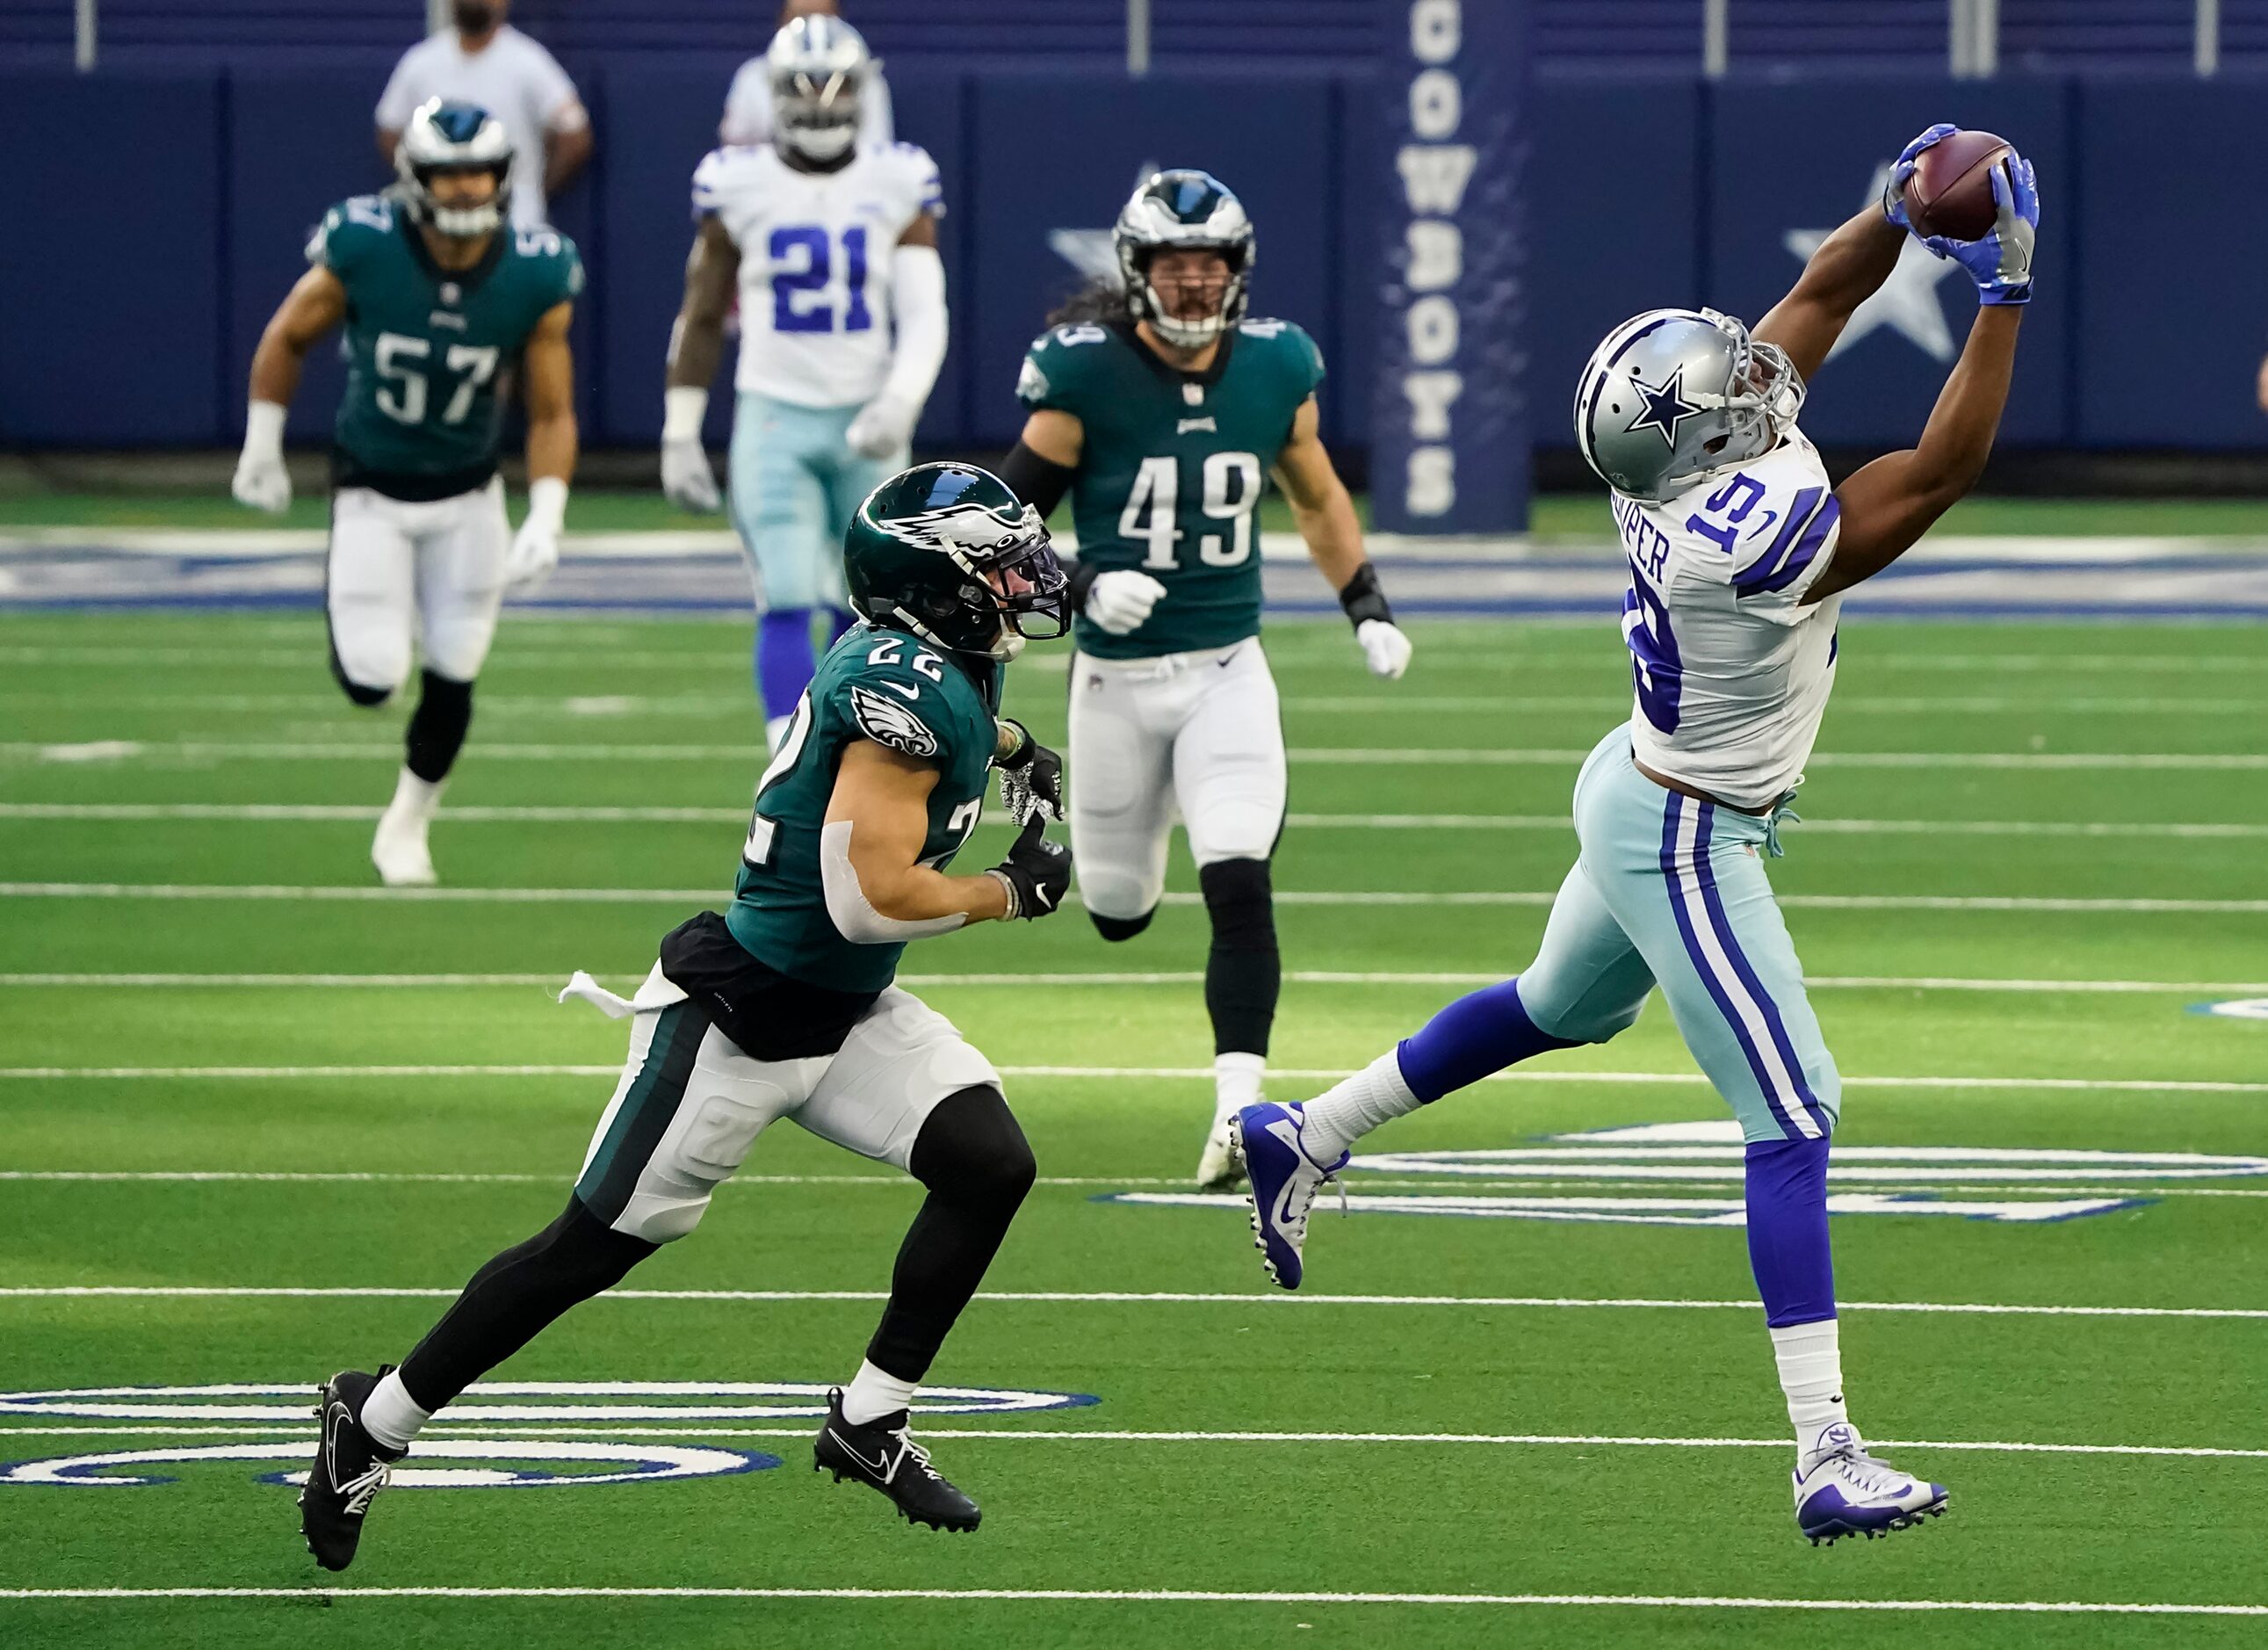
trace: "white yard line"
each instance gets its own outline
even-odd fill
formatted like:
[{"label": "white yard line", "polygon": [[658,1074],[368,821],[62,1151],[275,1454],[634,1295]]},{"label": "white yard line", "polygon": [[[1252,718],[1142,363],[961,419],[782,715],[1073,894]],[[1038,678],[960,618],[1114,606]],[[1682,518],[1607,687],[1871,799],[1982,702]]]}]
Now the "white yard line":
[{"label": "white yard line", "polygon": [[[1822,816],[1800,820],[1791,828],[1798,834],[1894,835],[2252,840],[2268,838],[2268,822],[2224,822],[1849,819]],[[139,803],[0,803],[0,819],[137,821],[175,820],[242,821],[368,822],[383,812],[377,805]],[[733,807],[512,805],[452,807],[443,815],[450,823],[745,823],[748,811]],[[1561,814],[1292,813],[1285,822],[1296,829],[1513,830],[1572,833],[1572,818]]]},{"label": "white yard line", "polygon": [[[134,1066],[0,1066],[0,1080],[215,1080],[472,1077],[617,1077],[619,1064],[428,1064]],[[2096,1093],[2268,1094],[2268,1081],[1959,1076],[1843,1076],[1845,1088],[2030,1090]],[[1004,1077],[1211,1081],[1216,1076],[1211,1067],[1005,1064],[996,1068]],[[1708,1086],[1708,1079],[1699,1072],[1666,1072],[1511,1070],[1495,1072],[1482,1081]],[[1271,1075],[1285,1080],[1333,1082],[1351,1074],[1342,1068],[1271,1067]]]},{"label": "white yard line", "polygon": [[983,1602],[1008,1602],[1174,1604],[1194,1603],[1745,1610],[1818,1612],[2268,1617],[2268,1604],[2127,1602],[1790,1598],[1625,1594],[1620,1595],[1247,1591],[1165,1589],[601,1587],[295,1587],[43,1588],[0,1589],[0,1601],[275,1601],[305,1602],[384,1599],[531,1600],[649,1599]]},{"label": "white yard line", "polygon": [[[1658,1449],[1788,1449],[1787,1439],[1618,1435],[1352,1432],[1021,1429],[922,1425],[924,1439],[1052,1443],[1235,1443],[1279,1445],[1439,1445],[1513,1447],[1628,1447]],[[1879,1447],[1931,1451],[2239,1460],[2268,1459],[2268,1448],[1883,1438],[1869,1440]],[[812,1426],[727,1426],[674,1425],[658,1422],[637,1425],[509,1427],[511,1439],[725,1440],[740,1439],[809,1439]],[[244,1437],[248,1433],[313,1444],[319,1433],[254,1423],[228,1425],[0,1425],[0,1437]],[[477,1416],[468,1416],[464,1425],[477,1425]]]},{"label": "white yard line", "polygon": [[[157,761],[197,762],[229,760],[399,762],[399,744],[361,741],[265,742],[217,740],[114,740],[0,742],[0,761],[27,762]],[[2162,770],[2268,770],[2268,753],[1921,752],[1816,752],[1808,764],[1814,768]],[[1576,766],[1590,753],[1583,749],[1402,747],[1374,748],[1292,747],[1286,754],[1292,762],[1331,765]],[[482,743],[480,755],[489,761],[600,761],[618,762],[748,762],[754,748],[746,740],[725,744]]]},{"label": "white yard line", "polygon": [[[556,989],[565,983],[558,972],[393,974],[308,973],[0,973],[0,989],[34,987],[105,989],[388,989],[491,987]],[[2188,982],[1972,978],[1945,976],[1822,976],[1805,980],[1810,990],[1923,990],[2019,994],[2158,994],[2213,997],[2268,994],[2268,982]],[[1004,987],[1023,990],[1196,985],[1204,981],[1202,970],[1137,972],[968,973],[900,974],[896,983],[908,988]],[[1398,972],[1389,971],[1287,970],[1282,977],[1290,983],[1460,987],[1494,984],[1507,977],[1501,970]],[[644,975],[626,969],[607,976],[634,984]]]},{"label": "white yard line", "polygon": [[[1270,1291],[1246,1293],[1020,1291],[981,1293],[979,1300],[1001,1304],[1222,1305],[1245,1308],[1295,1306],[1407,1308],[1573,1310],[1592,1309],[1760,1312],[1757,1301],[1703,1299],[1335,1294]],[[461,1287],[106,1285],[0,1287],[0,1299],[226,1299],[454,1300]],[[1837,1310],[1932,1315],[2032,1316],[2103,1319],[2268,1321],[2268,1308],[1841,1301]],[[718,1290],[615,1288],[594,1299],[610,1301],[719,1303],[880,1302],[888,1299],[886,1292],[836,1290]]]},{"label": "white yard line", "polygon": [[[716,889],[608,888],[389,888],[373,885],[166,884],[60,882],[0,882],[0,898],[129,899],[141,901],[287,901],[482,903],[668,903],[714,907],[722,897]],[[2199,899],[1973,895],[1781,895],[1777,902],[1789,909],[2212,915],[2268,913],[2268,899]],[[1557,897],[1556,890],[1341,891],[1276,891],[1273,901],[1280,907],[1550,907]],[[1204,896],[1196,892],[1168,892],[1160,901],[1165,906],[1201,907]]]}]

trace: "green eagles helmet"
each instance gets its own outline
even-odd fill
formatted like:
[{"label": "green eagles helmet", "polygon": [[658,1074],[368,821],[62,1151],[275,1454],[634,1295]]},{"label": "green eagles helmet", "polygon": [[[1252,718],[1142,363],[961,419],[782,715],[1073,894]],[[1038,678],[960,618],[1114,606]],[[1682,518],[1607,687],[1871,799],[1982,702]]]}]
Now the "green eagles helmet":
[{"label": "green eagles helmet", "polygon": [[907,630],[942,648],[1005,661],[1015,657],[1027,640],[1057,639],[1069,630],[1066,578],[1042,518],[997,476],[970,464],[937,461],[914,467],[882,483],[862,502],[845,539],[844,563],[849,600],[860,617],[875,625]]},{"label": "green eagles helmet", "polygon": [[[1146,320],[1166,341],[1185,350],[1197,350],[1236,325],[1245,313],[1249,277],[1257,253],[1252,223],[1236,195],[1211,173],[1193,169],[1174,169],[1154,173],[1138,188],[1120,213],[1114,229],[1114,244],[1130,310],[1135,320]],[[1147,269],[1156,253],[1167,248],[1204,248],[1220,252],[1230,269],[1220,309],[1213,315],[1192,320],[1172,318],[1150,285]]]}]

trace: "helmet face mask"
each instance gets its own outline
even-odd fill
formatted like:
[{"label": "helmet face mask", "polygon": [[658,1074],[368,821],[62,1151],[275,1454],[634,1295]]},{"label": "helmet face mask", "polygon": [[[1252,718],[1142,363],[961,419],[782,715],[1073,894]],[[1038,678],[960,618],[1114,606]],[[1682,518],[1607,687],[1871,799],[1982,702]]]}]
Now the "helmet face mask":
[{"label": "helmet face mask", "polygon": [[[1190,168],[1155,173],[1140,186],[1121,212],[1114,231],[1114,244],[1130,314],[1138,322],[1145,321],[1169,346],[1194,352],[1219,338],[1243,318],[1247,308],[1250,272],[1256,259],[1256,239],[1250,220],[1236,196],[1211,174]],[[1174,254],[1211,253],[1226,267],[1217,301],[1202,313],[1189,315],[1192,286],[1209,295],[1212,281]]]},{"label": "helmet face mask", "polygon": [[851,608],[869,623],[908,630],[944,649],[1002,661],[1015,658],[1027,641],[1060,638],[1070,628],[1066,577],[1039,514],[990,473],[964,463],[935,463],[915,467],[883,483],[861,504],[845,542],[845,571]]},{"label": "helmet face mask", "polygon": [[1660,502],[1724,469],[1751,460],[1775,448],[1794,425],[1805,397],[1805,385],[1779,346],[1753,340],[1742,322],[1712,309],[1649,311],[1613,329],[1594,352],[1580,379],[1574,414],[1578,443],[1588,465],[1616,491],[1644,502]]},{"label": "helmet face mask", "polygon": [[[503,225],[508,208],[513,148],[500,122],[486,111],[471,104],[446,102],[437,97],[416,110],[395,151],[396,191],[405,202],[411,216],[446,237],[470,239],[490,234]],[[468,204],[454,188],[436,189],[437,182],[482,172],[494,178],[494,188],[485,199]]]},{"label": "helmet face mask", "polygon": [[767,52],[767,67],[774,101],[775,145],[784,154],[822,164],[839,161],[854,149],[861,125],[863,92],[872,70],[872,56],[857,30],[832,15],[815,14],[795,18],[778,31]]}]

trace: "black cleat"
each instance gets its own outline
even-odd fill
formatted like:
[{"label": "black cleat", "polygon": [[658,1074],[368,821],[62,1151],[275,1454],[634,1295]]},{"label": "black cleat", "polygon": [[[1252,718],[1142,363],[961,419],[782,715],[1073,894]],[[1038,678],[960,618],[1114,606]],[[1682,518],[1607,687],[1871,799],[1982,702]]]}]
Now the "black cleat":
[{"label": "black cleat", "polygon": [[932,1469],[928,1452],[909,1438],[909,1411],[902,1410],[864,1425],[853,1425],[843,1418],[842,1389],[832,1389],[827,1421],[814,1446],[814,1470],[830,1470],[838,1483],[848,1477],[869,1485],[891,1499],[909,1522],[959,1532],[976,1530],[982,1517],[977,1504]]},{"label": "black cleat", "polygon": [[334,1375],[322,1389],[317,1414],[321,1421],[321,1440],[306,1483],[298,1498],[305,1543],[320,1565],[329,1571],[344,1571],[354,1559],[370,1501],[389,1480],[393,1465],[404,1452],[386,1449],[363,1430],[358,1418],[371,1391],[391,1365],[376,1374],[346,1370]]}]

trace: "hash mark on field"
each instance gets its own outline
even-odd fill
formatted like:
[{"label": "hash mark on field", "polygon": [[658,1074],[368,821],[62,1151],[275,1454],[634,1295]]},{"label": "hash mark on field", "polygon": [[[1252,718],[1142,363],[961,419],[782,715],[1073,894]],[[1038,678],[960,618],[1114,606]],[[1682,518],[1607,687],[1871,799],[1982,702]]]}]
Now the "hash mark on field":
[{"label": "hash mark on field", "polygon": [[969,1588],[606,1587],[493,1587],[322,1586],[302,1587],[43,1588],[0,1589],[0,1601],[262,1600],[306,1602],[362,1599],[654,1599],[1090,1602],[1387,1605],[1483,1607],[1681,1609],[1788,1611],[2268,1617],[2268,1604],[2119,1602],[1840,1599],[1647,1595],[1523,1594]]},{"label": "hash mark on field", "polygon": [[[712,889],[597,888],[391,888],[375,885],[153,884],[78,882],[0,882],[0,898],[316,901],[482,903],[667,903],[713,908],[720,896]],[[1894,910],[1972,910],[2078,913],[2116,912],[2143,914],[2268,914],[2268,899],[2212,899],[2051,897],[1982,895],[1783,895],[1777,901],[1784,908]],[[1278,906],[1328,908],[1550,907],[1557,891],[1277,891],[1272,897]],[[1159,902],[1172,907],[1201,907],[1204,895],[1196,892],[1167,892]],[[1080,899],[1073,891],[1064,903]]]},{"label": "hash mark on field", "polygon": [[[1090,1443],[1226,1443],[1316,1445],[1443,1445],[1514,1447],[1608,1447],[1788,1450],[1788,1439],[1606,1435],[1348,1432],[1109,1430],[975,1427],[923,1425],[924,1436],[989,1441]],[[1868,1441],[1882,1448],[1982,1453],[2029,1453],[2093,1456],[2248,1460],[2268,1459],[2268,1448],[1877,1438]],[[657,1422],[636,1425],[511,1426],[512,1439],[576,1440],[659,1439],[711,1441],[750,1439],[809,1439],[812,1427],[687,1425]],[[25,1425],[0,1423],[0,1437],[243,1437],[248,1430],[279,1438],[291,1429],[254,1425]],[[320,1433],[290,1433],[290,1441],[313,1443]],[[467,1420],[482,1421],[477,1411]]]},{"label": "hash mark on field", "polygon": [[[1242,1307],[1375,1307],[1454,1309],[1604,1309],[1760,1312],[1758,1301],[1700,1299],[1337,1294],[1285,1293],[987,1291],[976,1299],[991,1303],[1068,1305],[1225,1305]],[[461,1288],[393,1286],[76,1285],[0,1286],[0,1299],[343,1299],[455,1300]],[[2268,1308],[2029,1305],[1970,1303],[1841,1301],[1837,1310],[1920,1315],[2250,1321],[2268,1320]],[[615,1288],[594,1298],[607,1301],[745,1303],[836,1302],[879,1303],[889,1299],[886,1292],[843,1290],[725,1290]]]}]

